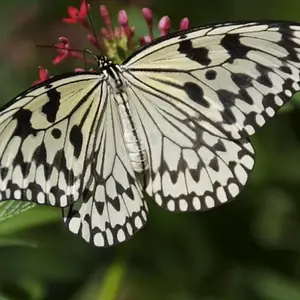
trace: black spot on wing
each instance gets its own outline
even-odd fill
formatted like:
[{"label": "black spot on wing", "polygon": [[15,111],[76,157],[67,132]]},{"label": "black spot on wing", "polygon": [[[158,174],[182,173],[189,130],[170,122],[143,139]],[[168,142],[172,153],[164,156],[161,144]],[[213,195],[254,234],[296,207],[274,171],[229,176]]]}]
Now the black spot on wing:
[{"label": "black spot on wing", "polygon": [[258,64],[257,63],[256,68],[259,72],[261,75],[256,79],[259,83],[264,85],[268,87],[273,87],[273,84],[268,75],[269,73],[269,71],[265,66]]},{"label": "black spot on wing", "polygon": [[0,172],[1,180],[4,180],[6,177],[8,173],[8,170],[10,170],[6,167],[0,167]]},{"label": "black spot on wing", "polygon": [[[106,199],[108,203],[109,203],[113,206],[115,210],[119,212],[121,209],[121,205],[120,200],[118,196],[113,199],[108,196]],[[116,189],[118,192],[124,190],[122,186],[116,182],[115,181],[116,187]]]},{"label": "black spot on wing", "polygon": [[214,171],[218,172],[220,170],[218,161],[217,157],[215,157],[212,159],[211,160],[209,164],[209,167],[213,169]]},{"label": "black spot on wing", "polygon": [[200,172],[202,168],[201,165],[200,167],[198,163],[197,169],[189,169],[189,174],[190,172],[191,176],[195,182],[199,182],[200,180],[200,176],[201,172]]},{"label": "black spot on wing", "polygon": [[193,49],[192,42],[189,40],[184,40],[179,43],[179,46],[178,51],[181,53],[186,54],[192,51]]},{"label": "black spot on wing", "polygon": [[64,176],[64,177],[66,181],[67,185],[73,185],[75,181],[77,178],[74,174],[73,170],[72,169],[68,169],[67,165],[67,161],[65,155],[64,149],[60,149],[56,154],[54,160],[52,164],[52,167],[60,171],[59,176]]},{"label": "black spot on wing", "polygon": [[242,59],[246,58],[247,54],[252,48],[249,47],[244,45],[240,42],[239,36],[236,34],[227,34],[222,38],[221,42],[221,46],[225,48],[230,56],[231,58],[227,62],[231,63],[237,58]]},{"label": "black spot on wing", "polygon": [[41,164],[43,165],[47,159],[47,152],[46,147],[44,143],[40,143],[42,144],[37,148],[36,149],[33,154],[33,158],[36,162],[37,166]]},{"label": "black spot on wing", "polygon": [[18,151],[14,159],[13,160],[13,164],[14,166],[18,165],[20,167],[23,177],[26,178],[28,176],[30,167],[31,166],[31,162],[25,162],[24,159],[22,151]]},{"label": "black spot on wing", "polygon": [[192,82],[186,82],[183,87],[184,90],[187,94],[189,98],[198,104],[206,108],[209,108],[210,106],[209,102],[208,101],[204,99],[204,94],[202,88],[198,85]]},{"label": "black spot on wing", "polygon": [[168,85],[175,87],[179,89],[184,90],[190,99],[198,104],[202,105],[202,106],[207,108],[211,106],[210,105],[208,101],[204,99],[204,94],[202,89],[198,84],[191,82],[185,82],[183,86],[179,84],[175,83],[171,81],[156,79],[157,78],[152,78],[152,79],[165,84]]},{"label": "black spot on wing", "polygon": [[206,66],[210,64],[211,63],[211,59],[208,56],[209,51],[208,49],[203,47],[195,48],[193,46],[191,41],[189,40],[184,40],[179,43],[179,47],[178,50],[179,52],[186,55],[186,57],[192,60],[197,62],[202,65]]},{"label": "black spot on wing", "polygon": [[231,109],[229,108],[225,108],[224,111],[221,112],[222,118],[223,116],[224,122],[225,122],[229,124],[233,124],[237,122],[236,118]]},{"label": "black spot on wing", "polygon": [[289,66],[282,65],[284,66],[280,66],[279,69],[281,71],[288,74],[292,74],[292,72]]},{"label": "black spot on wing", "polygon": [[78,158],[80,155],[82,147],[83,140],[83,136],[81,130],[81,129],[78,125],[74,125],[71,130],[70,133],[70,141],[72,145],[74,148],[74,154],[75,158]]},{"label": "black spot on wing", "polygon": [[25,179],[29,174],[30,166],[31,166],[31,162],[23,162],[21,166],[20,164],[22,174]]},{"label": "black spot on wing", "polygon": [[233,124],[237,121],[231,109],[232,106],[235,106],[235,101],[237,97],[237,95],[227,90],[221,89],[219,90],[217,90],[217,92],[220,102],[223,104],[224,108],[224,109],[221,113],[223,120],[228,124]]},{"label": "black spot on wing", "polygon": [[274,94],[270,93],[268,93],[268,94],[264,96],[262,103],[264,108],[268,108],[269,107],[274,108],[276,107],[275,96]]},{"label": "black spot on wing", "polygon": [[248,104],[253,105],[254,103],[253,99],[249,94],[247,90],[243,89],[242,88],[239,92],[239,99],[243,100],[244,101]]},{"label": "black spot on wing", "polygon": [[248,75],[243,73],[232,73],[231,78],[234,83],[240,88],[246,89],[247,88],[251,86],[252,86],[252,82],[253,78]]},{"label": "black spot on wing", "polygon": [[20,108],[15,114],[13,117],[16,121],[17,119],[17,125],[14,133],[16,136],[25,137],[31,134],[36,135],[37,131],[33,129],[31,123],[32,111],[26,109]]},{"label": "black spot on wing", "polygon": [[53,137],[53,138],[58,139],[60,138],[62,134],[60,129],[56,128],[53,128],[51,132],[51,133]]},{"label": "black spot on wing", "polygon": [[104,210],[105,206],[104,199],[101,199],[103,201],[100,201],[100,199],[98,201],[96,200],[93,202],[95,207],[96,207],[97,211],[98,211],[99,215],[103,215]]},{"label": "black spot on wing", "polygon": [[207,80],[215,80],[217,76],[217,72],[214,70],[209,70],[205,72],[205,76]]},{"label": "black spot on wing", "polygon": [[59,92],[55,89],[51,89],[47,91],[47,95],[49,99],[49,100],[42,108],[42,112],[46,115],[47,121],[51,123],[55,122],[57,113],[59,109],[61,96],[61,93]]},{"label": "black spot on wing", "polygon": [[[94,196],[93,192],[92,190],[91,192],[89,188],[86,188],[83,192],[81,196],[83,203],[88,203],[88,202],[92,196],[93,198]],[[97,201],[95,201],[94,203],[96,206]]]},{"label": "black spot on wing", "polygon": [[220,140],[213,146],[214,151],[226,152],[227,151],[225,145],[224,147],[224,143]]},{"label": "black spot on wing", "polygon": [[236,94],[228,90],[222,89],[216,90],[217,93],[220,101],[223,105],[226,108],[234,106],[235,100],[237,96]]}]

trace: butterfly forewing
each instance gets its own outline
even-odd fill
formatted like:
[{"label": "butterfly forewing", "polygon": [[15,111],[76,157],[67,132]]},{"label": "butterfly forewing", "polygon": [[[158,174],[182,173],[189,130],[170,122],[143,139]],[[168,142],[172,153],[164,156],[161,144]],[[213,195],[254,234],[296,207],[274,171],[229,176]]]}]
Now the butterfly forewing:
[{"label": "butterfly forewing", "polygon": [[183,101],[186,105],[194,108],[200,114],[207,116],[213,124],[223,130],[229,138],[238,139],[251,135],[270,118],[274,116],[277,110],[299,89],[300,45],[300,25],[283,22],[275,22],[265,23],[255,22],[247,23],[235,22],[237,23],[217,24],[176,33],[166,38],[162,38],[144,48],[124,62],[124,69],[137,80],[165,96],[173,96],[174,104],[180,106]]},{"label": "butterfly forewing", "polygon": [[2,200],[12,199],[33,201],[42,204],[48,204],[63,207],[77,200],[83,188],[83,176],[88,164],[87,150],[90,142],[90,137],[94,129],[95,118],[99,108],[99,96],[100,76],[96,74],[72,74],[72,76],[61,76],[30,89],[16,98],[14,102],[5,108],[0,114],[0,195]]}]

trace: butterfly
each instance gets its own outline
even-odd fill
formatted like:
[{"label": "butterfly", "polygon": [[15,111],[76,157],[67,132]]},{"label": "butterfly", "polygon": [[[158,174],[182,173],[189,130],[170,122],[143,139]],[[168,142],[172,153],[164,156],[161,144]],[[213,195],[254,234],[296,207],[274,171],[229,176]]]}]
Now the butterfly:
[{"label": "butterfly", "polygon": [[0,117],[0,200],[25,200],[63,208],[63,218],[70,231],[81,236],[85,240],[97,246],[109,246],[126,240],[146,224],[148,212],[145,196],[152,197],[159,206],[175,212],[208,210],[230,201],[237,196],[245,184],[254,165],[254,150],[248,138],[262,127],[295,92],[299,91],[300,45],[300,24],[288,22],[232,22],[199,27],[171,34],[157,39],[135,52],[120,65],[116,65],[104,56],[96,56],[98,73],[84,72],[59,75],[26,90],[1,109]]}]

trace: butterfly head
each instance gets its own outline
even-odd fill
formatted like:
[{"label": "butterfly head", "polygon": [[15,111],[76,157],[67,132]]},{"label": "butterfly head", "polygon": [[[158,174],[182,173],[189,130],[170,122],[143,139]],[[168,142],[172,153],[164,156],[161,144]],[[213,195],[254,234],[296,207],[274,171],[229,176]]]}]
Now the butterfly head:
[{"label": "butterfly head", "polygon": [[115,64],[105,56],[97,56],[97,64],[100,70],[101,71],[105,70],[113,66]]},{"label": "butterfly head", "polygon": [[117,93],[121,92],[124,88],[124,83],[122,74],[122,70],[119,65],[114,64],[114,63],[105,56],[98,56],[97,58],[97,62],[99,69],[100,73],[104,75],[106,80],[115,92]]}]

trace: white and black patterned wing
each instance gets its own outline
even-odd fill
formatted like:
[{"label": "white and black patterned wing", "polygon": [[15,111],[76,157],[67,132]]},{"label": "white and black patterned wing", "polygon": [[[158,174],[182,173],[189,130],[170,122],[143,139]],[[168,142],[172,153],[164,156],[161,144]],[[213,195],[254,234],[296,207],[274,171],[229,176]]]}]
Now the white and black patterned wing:
[{"label": "white and black patterned wing", "polygon": [[129,93],[134,119],[141,137],[145,142],[150,164],[149,177],[144,189],[149,195],[154,197],[156,202],[170,211],[182,211],[207,210],[229,201],[238,194],[246,182],[254,164],[254,151],[250,142],[246,140],[230,140],[214,123],[206,123],[210,126],[201,126],[198,119],[193,119],[197,111],[190,108],[186,110],[178,108],[173,102],[173,98],[154,91],[145,85],[136,82],[132,79]]},{"label": "white and black patterned wing", "polygon": [[83,176],[88,168],[87,150],[97,123],[97,113],[99,113],[100,99],[99,93],[102,80],[99,74],[89,73],[74,73],[74,74],[58,76],[31,88],[18,96],[0,111],[0,200],[9,200],[13,199],[33,201],[42,204],[46,204],[63,207],[76,201],[84,188]]},{"label": "white and black patterned wing", "polygon": [[147,194],[154,196],[157,203],[171,211],[206,210],[228,201],[237,195],[246,182],[254,163],[254,151],[247,138],[266,122],[299,89],[300,45],[300,25],[283,22],[271,22],[267,23],[255,22],[237,22],[201,27],[176,33],[159,39],[144,47],[124,62],[124,75],[127,80],[135,121],[141,136],[146,141],[150,164],[150,174],[146,187]]},{"label": "white and black patterned wing", "polygon": [[147,205],[143,198],[141,188],[136,179],[127,151],[125,147],[120,118],[115,101],[111,95],[107,95],[108,88],[104,82],[101,95],[102,99],[106,99],[108,96],[108,101],[104,100],[106,105],[97,129],[95,152],[94,153],[91,168],[86,175],[89,180],[82,197],[74,204],[63,209],[64,219],[70,231],[83,237],[83,239],[97,246],[109,246],[126,240],[146,224],[148,210]]},{"label": "white and black patterned wing", "polygon": [[299,90],[300,46],[300,24],[284,22],[235,22],[201,27],[177,33],[161,38],[146,46],[137,53],[128,58],[124,63],[125,74],[129,74],[156,91],[163,97],[171,97],[174,107],[193,111],[191,117],[199,120],[198,124],[204,128],[210,127],[203,120],[216,126],[229,137],[235,139],[244,138],[250,136],[271,117],[275,115],[276,111]]}]

